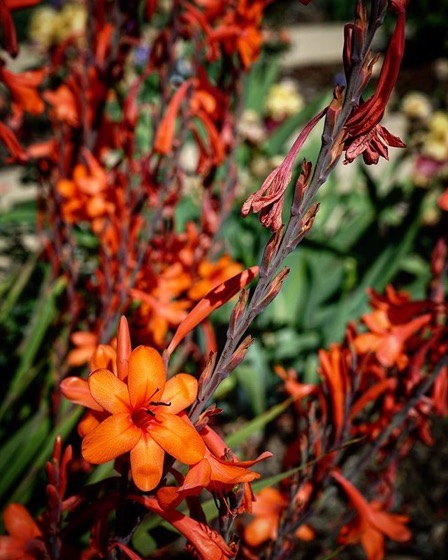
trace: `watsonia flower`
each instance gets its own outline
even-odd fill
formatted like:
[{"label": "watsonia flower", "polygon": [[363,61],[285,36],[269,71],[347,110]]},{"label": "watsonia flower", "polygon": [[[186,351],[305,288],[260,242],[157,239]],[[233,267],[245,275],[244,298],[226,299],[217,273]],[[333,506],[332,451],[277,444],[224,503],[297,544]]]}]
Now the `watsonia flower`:
[{"label": "watsonia flower", "polygon": [[90,374],[87,383],[81,379],[67,378],[62,384],[61,388],[65,396],[97,413],[97,420],[83,433],[82,454],[87,461],[96,464],[105,463],[129,452],[132,478],[139,489],[148,491],[156,487],[162,477],[165,452],[187,465],[198,463],[205,455],[205,445],[201,437],[192,424],[182,417],[182,413],[196,398],[198,386],[195,377],[181,373],[167,380],[165,367],[159,354],[154,348],[139,346],[131,352],[126,319],[121,320],[117,345],[117,372],[104,368],[97,369]]}]

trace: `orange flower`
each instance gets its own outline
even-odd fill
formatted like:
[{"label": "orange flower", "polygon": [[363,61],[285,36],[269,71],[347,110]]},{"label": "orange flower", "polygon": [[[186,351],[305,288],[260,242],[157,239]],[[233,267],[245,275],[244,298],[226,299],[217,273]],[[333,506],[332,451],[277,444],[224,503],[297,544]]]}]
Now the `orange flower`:
[{"label": "orange flower", "polygon": [[207,293],[218,285],[241,272],[242,268],[240,264],[233,261],[229,255],[223,255],[215,264],[207,260],[200,262],[198,269],[198,274],[201,279],[196,282],[188,292],[188,297],[193,300],[198,300],[205,296]]},{"label": "orange flower", "polygon": [[331,404],[331,408],[335,437],[337,440],[342,434],[344,429],[346,418],[346,412],[347,396],[350,390],[349,361],[349,354],[337,345],[332,345],[329,351],[319,350],[320,372],[327,388]]},{"label": "orange flower", "polygon": [[[204,488],[219,497],[234,491],[235,485],[243,485],[241,489],[243,494],[237,513],[252,512],[253,494],[249,483],[259,478],[260,474],[249,470],[248,468],[261,461],[272,456],[271,452],[264,452],[254,460],[248,461],[239,461],[216,432],[207,426],[200,433],[206,444],[204,457],[197,463],[191,466],[181,486],[177,487],[162,487],[157,493],[158,504],[165,509],[175,508],[183,501],[185,497],[199,495]],[[180,474],[178,480],[182,480]]]},{"label": "orange flower", "polygon": [[77,104],[75,95],[68,85],[63,84],[53,91],[49,90],[43,93],[43,97],[51,107],[50,115],[58,121],[66,123],[70,126],[75,127],[79,126],[80,122]]},{"label": "orange flower", "polygon": [[251,546],[258,546],[267,540],[275,540],[277,537],[278,525],[281,514],[288,504],[288,500],[277,490],[271,487],[266,487],[259,492],[256,496],[256,500],[253,505],[253,515],[256,517],[246,527],[244,533],[244,540]]},{"label": "orange flower", "polygon": [[353,506],[357,511],[357,517],[341,530],[339,537],[340,543],[353,543],[360,542],[367,556],[367,560],[382,560],[384,557],[384,537],[386,536],[395,541],[402,542],[409,540],[412,534],[404,524],[409,520],[408,517],[389,513],[380,510],[380,506],[377,502],[368,503],[357,489],[337,471],[333,471],[332,476],[343,489],[349,498]]},{"label": "orange flower", "polygon": [[86,331],[79,331],[72,333],[70,338],[72,342],[76,347],[69,352],[67,359],[68,364],[71,366],[79,366],[88,362],[98,347],[98,337],[96,334]]},{"label": "orange flower", "polygon": [[56,189],[63,198],[62,211],[65,219],[70,223],[75,223],[81,220],[91,221],[93,231],[98,235],[104,231],[104,217],[112,215],[115,209],[115,203],[110,199],[118,194],[109,188],[107,172],[88,150],[84,150],[83,154],[87,165],[77,164],[73,169],[72,179],[62,178],[57,182]]},{"label": "orange flower", "polygon": [[318,384],[312,384],[300,383],[297,379],[297,373],[291,368],[286,369],[278,364],[274,368],[275,373],[284,381],[284,390],[293,397],[298,409],[300,409],[300,401],[311,395],[314,395],[318,390]]},{"label": "orange flower", "polygon": [[195,556],[202,560],[224,560],[234,558],[237,552],[237,548],[235,544],[229,546],[222,537],[221,535],[207,525],[193,519],[173,509],[166,509],[160,506],[158,502],[154,497],[132,495],[128,498],[140,503],[154,513],[158,515],[168,522],[183,535],[195,550]]},{"label": "orange flower", "polygon": [[[256,495],[256,499],[253,504],[253,509],[252,514],[256,517],[246,527],[244,533],[244,540],[251,546],[255,547],[260,545],[267,540],[275,540],[277,537],[279,520],[282,513],[288,505],[288,499],[277,490],[271,487],[266,487]],[[314,539],[315,534],[312,528],[308,525],[302,525],[295,531],[295,536],[305,541],[309,541]]]},{"label": "orange flower", "polygon": [[44,543],[41,539],[42,533],[40,529],[24,506],[16,503],[13,503],[8,505],[3,514],[3,520],[5,528],[10,536],[0,536],[0,560],[37,560],[48,556]]},{"label": "orange flower", "polygon": [[143,491],[150,491],[161,481],[165,451],[183,463],[194,464],[201,460],[205,452],[205,445],[196,430],[180,416],[181,412],[193,402],[197,393],[197,380],[188,374],[179,374],[167,381],[165,369],[160,355],[152,348],[140,346],[130,353],[127,383],[118,378],[114,373],[106,369],[98,369],[91,374],[88,381],[91,396],[108,414],[107,418],[85,436],[82,446],[82,454],[87,461],[96,464],[105,463],[130,451],[131,471],[135,484]]},{"label": "orange flower", "polygon": [[237,52],[245,69],[248,69],[257,59],[259,55],[262,43],[262,36],[260,28],[266,2],[258,0],[251,1],[245,0],[238,0],[238,4],[236,10],[231,10],[224,19],[221,25],[210,33],[210,39],[223,44],[224,50],[230,55]]},{"label": "orange flower", "polygon": [[201,431],[201,435],[206,444],[205,455],[201,461],[191,466],[185,478],[183,486],[179,488],[179,491],[185,490],[189,492],[193,492],[199,493],[203,488],[207,488],[211,492],[219,494],[231,491],[236,484],[247,483],[259,478],[261,474],[248,470],[248,468],[261,461],[272,456],[271,452],[264,452],[257,459],[250,461],[239,461],[231,452],[217,433],[207,426]]},{"label": "orange flower", "polygon": [[431,321],[432,315],[429,313],[421,314],[425,311],[430,310],[430,304],[424,301],[416,302],[411,302],[405,293],[396,293],[390,285],[386,290],[386,295],[382,297],[372,291],[371,305],[375,308],[371,313],[363,315],[362,320],[370,332],[362,333],[356,336],[354,340],[354,347],[358,353],[363,354],[373,352],[381,365],[385,367],[391,367],[395,365],[401,370],[408,364],[409,359],[404,350],[405,344],[410,338]]},{"label": "orange flower", "polygon": [[[193,426],[181,415],[182,411],[192,403],[197,393],[197,381],[192,376],[180,373],[166,382],[166,372],[160,355],[152,348],[141,346],[132,351],[127,320],[122,316],[118,331],[116,350],[110,345],[100,345],[92,356],[91,365],[95,370],[87,380],[76,377],[69,377],[63,380],[60,386],[64,396],[75,403],[91,409],[78,426],[79,433],[84,438],[82,450],[85,459],[96,464],[104,463],[130,451],[131,471],[135,484],[141,489],[147,491],[155,487],[161,479],[165,452],[187,464],[194,464],[201,460],[205,451],[204,442]],[[189,446],[184,445],[185,440],[189,442]]]}]

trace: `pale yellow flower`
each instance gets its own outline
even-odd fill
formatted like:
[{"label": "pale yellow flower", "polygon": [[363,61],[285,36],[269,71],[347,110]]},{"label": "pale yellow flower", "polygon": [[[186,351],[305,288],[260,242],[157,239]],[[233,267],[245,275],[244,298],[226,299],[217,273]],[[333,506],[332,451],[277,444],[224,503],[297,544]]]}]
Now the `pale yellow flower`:
[{"label": "pale yellow flower", "polygon": [[54,44],[55,40],[55,24],[58,18],[58,12],[53,8],[49,6],[42,6],[33,10],[29,25],[29,30],[28,32],[30,40],[41,48],[45,49]]},{"label": "pale yellow flower", "polygon": [[432,107],[431,102],[428,96],[422,93],[418,92],[411,92],[405,96],[402,102],[402,110],[407,118],[412,119],[427,120],[431,115],[432,111]]},{"label": "pale yellow flower", "polygon": [[279,121],[298,113],[303,108],[304,102],[303,98],[297,90],[296,84],[289,80],[285,80],[272,86],[268,94],[265,105],[266,114],[273,119]]},{"label": "pale yellow flower", "polygon": [[64,5],[64,6],[59,14],[57,25],[57,29],[55,30],[56,42],[59,43],[72,36],[77,37],[83,36],[85,32],[87,21],[87,12],[85,6],[81,4],[69,3]]},{"label": "pale yellow flower", "polygon": [[423,148],[423,154],[437,161],[443,161],[448,160],[448,114],[441,111],[436,111],[430,120],[428,128],[428,132],[424,141]]}]

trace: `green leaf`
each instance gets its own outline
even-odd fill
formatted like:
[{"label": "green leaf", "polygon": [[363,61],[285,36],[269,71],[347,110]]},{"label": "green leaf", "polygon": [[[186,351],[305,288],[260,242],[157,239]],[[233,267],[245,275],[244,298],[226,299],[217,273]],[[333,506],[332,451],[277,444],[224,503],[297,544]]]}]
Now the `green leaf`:
[{"label": "green leaf", "polygon": [[32,254],[20,270],[14,277],[11,288],[5,298],[0,308],[0,323],[6,319],[12,309],[15,305],[29,280],[36,266],[37,258],[38,258],[37,254]]},{"label": "green leaf", "polygon": [[37,301],[33,316],[20,346],[19,350],[21,354],[19,366],[14,376],[7,394],[0,408],[0,417],[2,417],[8,409],[20,396],[25,390],[34,378],[38,370],[32,367],[36,356],[46,335],[48,329],[58,312],[56,300],[65,287],[67,281],[62,277],[58,278],[55,282],[50,285],[51,272],[50,268],[47,268],[46,275],[41,292]]},{"label": "green leaf", "polygon": [[246,441],[254,434],[262,430],[268,423],[272,421],[285,411],[290,406],[294,399],[291,397],[281,403],[274,406],[247,423],[237,431],[226,438],[226,443],[229,448],[234,448]]},{"label": "green leaf", "polygon": [[6,212],[0,214],[0,226],[23,225],[23,224],[35,227],[36,215],[36,203],[34,200],[15,204],[15,205]]},{"label": "green leaf", "polygon": [[279,62],[278,57],[262,57],[252,68],[245,81],[244,94],[245,101],[244,106],[246,110],[249,109],[261,115],[264,113],[264,106],[269,90],[278,78],[279,70]]},{"label": "green leaf", "polygon": [[331,93],[327,93],[322,96],[314,100],[307,104],[306,108],[296,115],[290,117],[283,123],[270,135],[265,144],[264,147],[267,157],[271,157],[285,152],[285,144],[290,138],[299,134],[301,127],[305,124],[320,111],[323,107],[327,106],[331,98]]},{"label": "green leaf", "polygon": [[[45,443],[48,437],[50,425],[47,410],[42,408],[35,414],[12,435],[4,444],[1,449],[0,458],[0,471],[2,475],[0,478],[0,495],[4,500],[20,479],[25,480],[24,474],[25,470],[30,464],[38,451]],[[31,484],[35,481],[31,479],[27,482]]]},{"label": "green leaf", "polygon": [[13,501],[23,503],[28,500],[33,490],[35,479],[43,470],[46,463],[51,457],[56,437],[60,436],[63,442],[68,437],[77,423],[83,411],[82,407],[71,405],[73,404],[67,402],[63,405],[62,412],[62,420],[50,431],[49,421],[41,422],[43,426],[39,432],[40,438],[35,437],[31,446],[31,437],[24,446],[32,447],[32,452],[27,454],[28,461],[27,462],[28,471],[22,477],[22,481],[15,490],[10,500]]},{"label": "green leaf", "polygon": [[253,413],[257,415],[262,413],[265,408],[266,398],[266,383],[269,376],[270,370],[265,350],[258,341],[255,341],[249,349],[248,349],[244,363],[237,367],[235,374],[241,387],[246,391]]}]

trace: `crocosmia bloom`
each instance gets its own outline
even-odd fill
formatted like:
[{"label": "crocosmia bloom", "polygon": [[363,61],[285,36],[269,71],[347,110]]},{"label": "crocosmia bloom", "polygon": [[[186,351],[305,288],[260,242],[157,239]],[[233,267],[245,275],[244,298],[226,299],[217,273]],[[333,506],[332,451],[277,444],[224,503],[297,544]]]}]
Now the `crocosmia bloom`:
[{"label": "crocosmia bloom", "polygon": [[197,394],[197,379],[187,374],[178,374],[167,381],[165,368],[159,353],[152,348],[141,346],[130,352],[128,378],[123,381],[110,370],[102,368],[96,370],[89,376],[88,383],[91,396],[108,414],[106,418],[95,428],[87,433],[83,440],[82,453],[86,460],[95,464],[105,463],[129,452],[132,478],[139,489],[148,491],[156,487],[162,477],[165,452],[182,462],[189,465],[194,464],[201,460],[205,453],[205,445],[200,435],[192,425],[182,418],[182,411],[192,404]]}]

